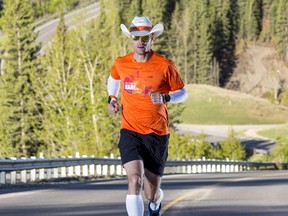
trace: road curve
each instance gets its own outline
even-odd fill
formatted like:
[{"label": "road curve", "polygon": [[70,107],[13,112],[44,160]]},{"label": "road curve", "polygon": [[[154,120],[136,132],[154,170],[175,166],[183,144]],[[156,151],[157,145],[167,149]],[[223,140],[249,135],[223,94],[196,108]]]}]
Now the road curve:
[{"label": "road curve", "polygon": [[190,124],[186,124],[183,123],[176,125],[177,129],[182,132],[189,132],[193,133],[198,134],[202,132],[208,135],[211,135],[221,137],[227,137],[231,129],[233,129],[236,133],[246,131],[248,131],[250,135],[255,137],[256,138],[264,138],[266,137],[261,137],[258,135],[252,132],[251,131],[255,132],[259,130],[266,129],[274,128],[278,126],[279,126],[279,124],[275,124],[257,125],[208,125]]},{"label": "road curve", "polygon": [[[180,175],[174,175],[164,176],[162,187],[164,191],[165,195],[162,212],[164,216],[172,216],[176,215],[187,216],[233,216],[237,215],[254,216],[282,216],[287,215],[288,209],[288,175],[287,171],[259,171],[257,172],[227,173]],[[127,187],[127,183],[126,179],[120,179],[109,181],[94,181],[81,183],[65,184],[54,184],[22,188],[8,189],[0,189],[0,215],[11,216],[23,215],[36,216],[60,216],[64,215],[75,216],[101,215],[110,216],[127,216],[125,208],[125,199]],[[145,210],[148,204],[145,200]],[[148,215],[146,210],[144,215]]]},{"label": "road curve", "polygon": [[256,125],[208,125],[190,124],[186,124],[182,123],[175,126],[180,133],[188,133],[194,136],[203,133],[207,136],[206,141],[213,143],[217,143],[222,141],[227,138],[232,128],[235,133],[243,133],[240,136],[236,135],[238,137],[242,144],[244,144],[246,149],[261,149],[267,152],[271,152],[275,142],[265,137],[263,137],[257,134],[257,131],[265,129],[275,128],[281,126],[278,124]]},{"label": "road curve", "polygon": [[[64,17],[65,23],[68,27],[68,29],[75,27],[78,24],[88,21],[98,16],[99,15],[100,7],[100,1],[97,1],[97,2],[90,5],[84,8],[75,11],[65,15]],[[59,18],[57,18],[37,27],[35,30],[38,34],[37,40],[35,41],[40,43],[42,47],[42,48],[41,52],[49,40],[54,34],[56,30],[57,26],[59,22]],[[81,22],[78,21],[81,20]]]}]

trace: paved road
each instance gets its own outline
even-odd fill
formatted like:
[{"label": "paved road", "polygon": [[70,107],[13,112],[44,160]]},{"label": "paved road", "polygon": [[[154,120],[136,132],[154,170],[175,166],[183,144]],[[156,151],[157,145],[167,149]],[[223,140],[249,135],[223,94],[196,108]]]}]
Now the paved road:
[{"label": "paved road", "polygon": [[[203,174],[183,175],[165,176],[163,182],[162,187],[165,193],[165,198],[163,202],[163,216],[173,216],[177,215],[186,216],[235,216],[239,215],[252,216],[286,216],[288,211],[288,171],[260,171],[258,172],[228,173],[224,174]],[[126,179],[122,179],[111,181],[99,181],[59,185],[42,186],[42,188],[37,188],[19,189],[0,190],[0,215],[11,216],[23,215],[36,216],[60,216],[64,215],[75,216],[101,215],[110,216],[126,216],[125,205],[126,187]],[[147,201],[144,206],[147,207]]]},{"label": "paved road", "polygon": [[182,123],[184,124],[178,124],[177,127],[180,130],[184,132],[193,132],[198,134],[202,132],[206,134],[211,135],[222,137],[227,137],[227,136],[232,128],[236,133],[246,131],[244,134],[253,136],[255,138],[263,138],[265,137],[261,137],[255,133],[259,130],[266,129],[274,128],[280,125],[279,124],[255,125],[208,125],[190,124],[186,124]]},{"label": "paved road", "polygon": [[[84,8],[68,14],[64,16],[65,22],[69,29],[89,20],[93,19],[99,15],[100,7],[100,1],[97,2],[88,6]],[[59,22],[59,19],[54,19],[40,26],[35,29],[35,32],[38,32],[38,36],[36,40],[37,42],[41,43],[42,47],[42,48],[41,52],[49,40],[54,34],[56,30],[57,26]],[[78,21],[81,20],[81,22]]]},{"label": "paved road", "polygon": [[242,143],[246,145],[246,149],[251,149],[255,148],[264,150],[270,152],[275,142],[268,139],[269,138],[258,136],[257,131],[265,129],[275,128],[280,125],[271,124],[267,125],[208,125],[188,124],[180,124],[176,126],[180,133],[189,133],[192,135],[196,135],[204,132],[207,136],[207,141],[212,143],[214,142],[218,142],[222,141],[226,139],[231,129],[232,129],[237,133],[242,133],[241,137],[237,135]]}]

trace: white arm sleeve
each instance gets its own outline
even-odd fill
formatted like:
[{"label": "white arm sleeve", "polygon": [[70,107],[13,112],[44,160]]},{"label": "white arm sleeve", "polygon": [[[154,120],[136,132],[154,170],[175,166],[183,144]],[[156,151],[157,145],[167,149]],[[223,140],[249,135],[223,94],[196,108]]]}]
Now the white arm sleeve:
[{"label": "white arm sleeve", "polygon": [[169,93],[170,99],[170,103],[180,103],[185,101],[186,99],[187,101],[188,95],[185,88],[183,86],[183,88],[174,92],[170,94]]},{"label": "white arm sleeve", "polygon": [[117,97],[119,93],[120,85],[120,80],[116,80],[110,75],[108,79],[107,86],[108,94],[111,95],[112,95]]}]

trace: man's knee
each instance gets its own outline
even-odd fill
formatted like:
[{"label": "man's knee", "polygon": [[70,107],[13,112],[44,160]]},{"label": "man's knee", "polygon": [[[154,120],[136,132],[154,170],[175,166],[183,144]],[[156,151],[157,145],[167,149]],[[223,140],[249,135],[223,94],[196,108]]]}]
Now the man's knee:
[{"label": "man's knee", "polygon": [[143,183],[143,177],[139,175],[135,174],[129,177],[129,184],[130,190],[132,189],[133,191],[133,189],[137,191],[141,190]]}]

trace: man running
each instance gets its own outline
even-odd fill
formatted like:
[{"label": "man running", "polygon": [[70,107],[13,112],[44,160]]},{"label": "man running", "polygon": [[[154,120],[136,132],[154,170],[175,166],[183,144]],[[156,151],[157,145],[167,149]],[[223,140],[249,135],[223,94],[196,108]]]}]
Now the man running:
[{"label": "man running", "polygon": [[136,16],[132,21],[129,29],[123,24],[120,25],[121,30],[130,40],[134,51],[122,57],[118,57],[112,67],[110,75],[107,84],[109,97],[108,100],[108,109],[109,113],[117,113],[120,109],[118,98],[119,89],[121,88],[121,104],[122,109],[120,139],[118,147],[120,151],[122,163],[126,171],[128,179],[128,193],[126,197],[126,208],[129,216],[143,216],[144,210],[144,205],[141,193],[143,187],[145,195],[149,202],[148,208],[149,212],[149,216],[156,216],[160,215],[161,205],[164,195],[160,186],[168,154],[169,126],[169,122],[167,108],[167,103],[179,103],[187,100],[187,94],[177,68],[173,61],[166,58],[160,55],[150,48],[155,39],[161,35],[164,29],[162,24],[158,24],[153,27],[151,22],[148,17],[144,16],[140,17]]}]

